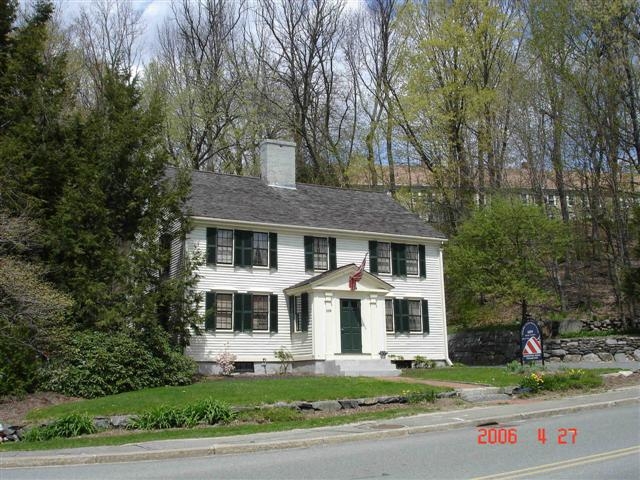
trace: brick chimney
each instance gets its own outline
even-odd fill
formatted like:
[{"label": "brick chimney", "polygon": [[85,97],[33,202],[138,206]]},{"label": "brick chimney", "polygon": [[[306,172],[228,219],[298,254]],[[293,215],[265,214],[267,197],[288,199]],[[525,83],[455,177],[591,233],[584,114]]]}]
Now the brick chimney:
[{"label": "brick chimney", "polygon": [[264,182],[269,186],[296,189],[295,174],[295,152],[296,144],[292,142],[268,139],[261,142],[260,147],[261,177]]}]

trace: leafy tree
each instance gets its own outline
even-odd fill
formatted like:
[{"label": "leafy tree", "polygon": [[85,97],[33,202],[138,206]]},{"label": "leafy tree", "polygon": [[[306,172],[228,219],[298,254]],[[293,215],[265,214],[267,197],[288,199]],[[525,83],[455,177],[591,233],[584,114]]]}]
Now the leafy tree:
[{"label": "leafy tree", "polygon": [[454,315],[461,317],[472,313],[484,305],[511,305],[548,301],[561,286],[558,274],[558,266],[569,240],[569,232],[560,221],[548,217],[540,207],[502,199],[494,199],[489,206],[475,211],[469,219],[462,224],[457,234],[447,247],[447,260],[446,276],[449,295]]},{"label": "leafy tree", "polygon": [[184,301],[177,293],[191,279],[189,268],[183,270],[184,275],[170,276],[168,270],[172,247],[185,233],[188,227],[182,208],[188,189],[187,176],[177,173],[170,177],[165,176],[170,159],[163,149],[160,137],[162,116],[161,104],[152,98],[147,106],[142,104],[141,93],[135,83],[112,72],[103,79],[103,95],[87,113],[75,116],[67,140],[67,152],[72,158],[73,169],[66,181],[54,214],[46,221],[48,234],[47,245],[49,260],[55,268],[51,273],[54,282],[75,298],[73,317],[79,327],[107,330],[120,330],[133,327],[153,338],[154,332],[160,335],[163,327],[170,331],[174,345],[185,345],[188,321],[176,314],[174,303]]},{"label": "leafy tree", "polygon": [[18,213],[28,207],[36,214],[49,211],[59,196],[68,165],[68,160],[62,147],[63,131],[62,121],[68,98],[64,79],[66,66],[64,53],[47,52],[48,24],[53,13],[51,2],[37,2],[31,14],[14,27],[7,27],[15,21],[15,2],[3,1],[0,10],[0,66],[0,109],[0,175],[3,179],[3,186],[13,194],[1,197],[4,207]]},{"label": "leafy tree", "polygon": [[0,212],[0,351],[3,361],[0,365],[0,395],[9,394],[18,394],[24,391],[31,391],[36,385],[38,367],[41,359],[47,358],[50,352],[56,350],[68,337],[69,329],[65,324],[63,315],[71,303],[71,299],[58,291],[44,279],[45,268],[28,257],[37,247],[42,235],[35,223],[24,215],[14,218],[4,212]]}]

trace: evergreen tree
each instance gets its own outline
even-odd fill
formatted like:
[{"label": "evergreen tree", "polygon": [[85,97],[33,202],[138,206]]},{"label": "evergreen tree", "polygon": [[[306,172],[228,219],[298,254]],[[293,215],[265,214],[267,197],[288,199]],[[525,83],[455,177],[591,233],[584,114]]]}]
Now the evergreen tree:
[{"label": "evergreen tree", "polygon": [[138,85],[114,73],[105,76],[103,95],[92,109],[83,114],[77,114],[69,131],[66,150],[73,165],[73,175],[68,177],[53,215],[47,221],[49,261],[56,267],[52,274],[55,283],[72,295],[75,301],[73,316],[79,327],[107,330],[121,330],[137,326],[137,332],[146,332],[170,330],[173,345],[185,345],[188,321],[176,313],[175,302],[182,303],[183,297],[176,293],[190,282],[190,269],[183,270],[184,275],[168,275],[171,249],[188,228],[186,218],[181,209],[188,190],[186,176],[178,174],[167,177],[168,157],[160,139],[162,115],[160,102],[154,99],[143,106]]}]

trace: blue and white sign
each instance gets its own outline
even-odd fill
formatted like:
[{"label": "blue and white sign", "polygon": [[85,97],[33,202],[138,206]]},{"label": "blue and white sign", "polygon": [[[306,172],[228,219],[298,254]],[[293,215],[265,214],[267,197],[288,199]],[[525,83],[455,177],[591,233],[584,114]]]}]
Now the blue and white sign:
[{"label": "blue and white sign", "polygon": [[521,349],[523,361],[528,361],[543,360],[543,355],[542,336],[538,325],[533,321],[526,321],[521,328]]}]

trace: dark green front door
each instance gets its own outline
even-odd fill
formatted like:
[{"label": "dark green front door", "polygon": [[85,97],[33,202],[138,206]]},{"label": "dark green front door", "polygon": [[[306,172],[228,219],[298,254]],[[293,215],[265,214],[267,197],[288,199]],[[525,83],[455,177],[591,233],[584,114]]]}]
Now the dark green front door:
[{"label": "dark green front door", "polygon": [[360,310],[360,300],[340,299],[341,311],[340,310],[341,325],[341,353],[362,353],[362,326]]}]

